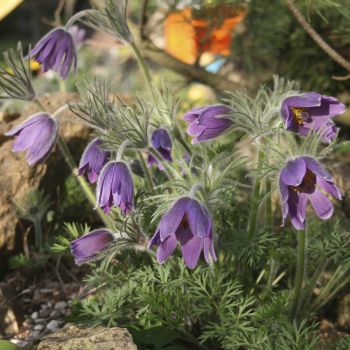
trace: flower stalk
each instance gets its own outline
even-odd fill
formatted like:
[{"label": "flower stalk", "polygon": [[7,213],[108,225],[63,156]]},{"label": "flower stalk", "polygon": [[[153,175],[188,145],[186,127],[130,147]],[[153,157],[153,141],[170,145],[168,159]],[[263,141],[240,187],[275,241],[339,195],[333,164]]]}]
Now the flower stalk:
[{"label": "flower stalk", "polygon": [[294,293],[291,304],[290,315],[291,321],[296,319],[300,303],[300,296],[304,278],[305,266],[305,262],[306,240],[306,228],[298,233],[298,254],[297,267],[295,279],[295,286]]}]

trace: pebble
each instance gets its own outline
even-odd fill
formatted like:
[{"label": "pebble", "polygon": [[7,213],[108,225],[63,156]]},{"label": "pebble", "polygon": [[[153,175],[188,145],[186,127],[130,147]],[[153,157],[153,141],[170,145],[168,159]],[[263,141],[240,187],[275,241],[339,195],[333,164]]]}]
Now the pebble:
[{"label": "pebble", "polygon": [[34,320],[36,320],[39,316],[38,312],[34,312],[31,314],[31,318]]},{"label": "pebble", "polygon": [[66,304],[68,303],[64,301],[60,301],[56,303],[54,307],[57,310],[61,310],[66,308],[68,304]]},{"label": "pebble", "polygon": [[31,337],[32,339],[36,339],[40,337],[40,331],[34,330],[35,331],[31,332]]},{"label": "pebble", "polygon": [[44,329],[45,328],[43,324],[37,324],[34,326],[34,330],[36,331],[40,331]]},{"label": "pebble", "polygon": [[50,314],[50,318],[54,319],[60,316],[61,314],[62,313],[58,310],[53,310]]},{"label": "pebble", "polygon": [[54,320],[51,320],[46,326],[47,329],[51,331],[55,331],[59,329],[59,326],[58,321]]},{"label": "pebble", "polygon": [[51,312],[50,309],[43,309],[45,310],[41,310],[39,313],[39,315],[41,318],[45,318],[49,316]]},{"label": "pebble", "polygon": [[34,321],[35,324],[40,324],[45,323],[45,319],[43,318],[39,318],[35,320]]}]

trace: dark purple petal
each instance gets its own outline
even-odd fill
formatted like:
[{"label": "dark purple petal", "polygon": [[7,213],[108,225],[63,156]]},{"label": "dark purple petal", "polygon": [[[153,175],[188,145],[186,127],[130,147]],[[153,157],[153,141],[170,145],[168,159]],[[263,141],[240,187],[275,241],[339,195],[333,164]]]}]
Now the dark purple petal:
[{"label": "dark purple petal", "polygon": [[321,164],[314,159],[310,157],[303,157],[301,158],[305,161],[307,168],[318,176],[322,178],[327,181],[333,181],[333,179],[331,175],[321,166]]},{"label": "dark purple petal", "polygon": [[74,257],[76,265],[78,265],[92,260],[107,249],[110,248],[114,241],[114,235],[109,231],[105,229],[97,229],[71,242],[71,251]]},{"label": "dark purple petal", "polygon": [[290,217],[292,225],[298,230],[300,230],[304,229],[305,225],[305,220],[301,220],[301,218],[305,217],[303,210],[304,208],[304,201],[300,206],[299,201],[300,199],[298,193],[294,191],[290,191],[288,201],[288,213]]},{"label": "dark purple petal", "polygon": [[203,239],[199,238],[196,236],[191,234],[191,232],[187,229],[188,230],[183,230],[177,235],[181,245],[181,249],[183,257],[187,267],[191,269],[195,268],[198,262],[199,257],[202,249],[203,247]]},{"label": "dark purple petal", "polygon": [[160,236],[162,241],[166,239],[169,236],[175,234],[185,216],[187,203],[191,200],[187,197],[183,197],[178,200],[175,203],[172,207],[162,218],[159,225],[160,231]]},{"label": "dark purple petal", "polygon": [[328,198],[328,197],[318,190],[316,190],[311,194],[310,193],[309,198],[312,205],[318,217],[324,220],[329,219],[332,215],[334,210],[333,205]]},{"label": "dark purple petal", "polygon": [[177,244],[177,240],[175,235],[170,235],[164,240],[159,244],[157,251],[157,260],[160,264],[161,263],[165,262],[168,257],[173,253],[175,249]]},{"label": "dark purple petal", "polygon": [[88,176],[90,182],[92,183],[96,182],[98,174],[99,174],[102,168],[106,162],[110,153],[100,148],[102,142],[96,138],[89,143],[85,149],[80,161],[79,165],[78,174],[83,176],[84,174]]},{"label": "dark purple petal", "polygon": [[282,168],[281,175],[280,175],[284,184],[288,185],[297,186],[301,184],[306,172],[306,164],[303,158],[297,158],[297,159],[289,161],[287,163],[283,169]]},{"label": "dark purple petal", "polygon": [[197,200],[191,199],[186,206],[186,211],[188,219],[188,223],[192,234],[200,238],[209,237],[211,236],[212,222],[208,212],[205,207],[200,204]]},{"label": "dark purple petal", "polygon": [[159,246],[160,242],[161,244],[160,238],[160,234],[159,229],[158,229],[151,239],[149,241],[147,247],[149,249],[153,246]]},{"label": "dark purple petal", "polygon": [[62,79],[66,79],[72,66],[76,69],[77,58],[76,49],[72,35],[69,32],[62,28],[55,28],[40,40],[31,51],[31,56],[38,62],[42,64],[44,72],[49,70],[53,70],[60,74]]}]

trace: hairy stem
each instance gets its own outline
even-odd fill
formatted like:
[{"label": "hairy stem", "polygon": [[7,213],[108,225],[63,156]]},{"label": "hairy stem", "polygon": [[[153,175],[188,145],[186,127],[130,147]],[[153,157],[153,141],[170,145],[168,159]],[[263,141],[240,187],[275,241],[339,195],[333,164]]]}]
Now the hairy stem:
[{"label": "hairy stem", "polygon": [[296,318],[300,302],[300,298],[303,281],[304,277],[305,263],[305,259],[306,237],[306,228],[298,233],[298,254],[297,267],[295,279],[295,284],[294,293],[291,304],[290,314],[290,318],[294,321]]},{"label": "hairy stem", "polygon": [[[58,144],[61,154],[62,152],[63,157],[70,169],[72,173],[77,179],[82,190],[86,197],[92,205],[94,207],[96,204],[96,198],[93,191],[83,177],[77,175],[76,171],[77,167],[73,157],[67,145],[60,135],[58,138]],[[113,230],[115,228],[112,220],[108,218],[99,206],[96,210],[98,215],[106,226],[107,227]],[[46,111],[46,109],[41,102],[37,98],[33,101],[42,111]],[[66,106],[66,105],[54,112],[58,115]]]},{"label": "hairy stem", "polygon": [[[70,152],[68,147],[64,140],[59,136],[58,139],[58,145],[61,152],[63,156],[73,175],[75,175],[86,197],[92,205],[94,207],[96,204],[96,199],[95,195],[91,189],[89,185],[82,176],[77,176],[76,171],[76,165],[72,155]],[[113,229],[114,227],[111,221],[103,211],[100,207],[97,207],[96,211],[99,216],[106,226],[107,227]]]},{"label": "hairy stem", "polygon": [[[248,237],[251,241],[253,237],[255,232],[257,222],[258,210],[258,205],[260,193],[261,181],[256,177],[253,190],[251,205],[249,216],[248,225]],[[259,149],[258,156],[258,171],[261,167],[263,162],[264,153],[260,150]]]},{"label": "hairy stem", "polygon": [[153,191],[154,185],[151,174],[144,159],[143,155],[141,151],[138,152],[139,159],[145,175],[145,182],[147,187],[150,192]]},{"label": "hairy stem", "polygon": [[152,95],[154,101],[157,105],[157,99],[158,101],[154,87],[152,83],[152,78],[149,70],[142,53],[134,41],[130,45],[134,52],[138,62],[144,74],[145,80],[149,88],[149,90]]}]

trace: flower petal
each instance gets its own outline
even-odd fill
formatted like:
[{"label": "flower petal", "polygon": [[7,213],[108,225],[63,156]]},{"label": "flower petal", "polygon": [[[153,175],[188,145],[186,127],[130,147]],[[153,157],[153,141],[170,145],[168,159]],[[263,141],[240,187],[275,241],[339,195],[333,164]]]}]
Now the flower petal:
[{"label": "flower petal", "polygon": [[177,244],[177,240],[175,234],[169,236],[159,244],[157,251],[157,261],[160,263],[164,263],[169,256],[173,253],[175,249]]},{"label": "flower petal", "polygon": [[304,177],[306,173],[306,164],[303,158],[297,158],[297,159],[289,161],[287,163],[283,169],[282,168],[281,175],[282,181],[287,185],[297,186],[301,184]]},{"label": "flower petal", "polygon": [[312,205],[318,217],[324,220],[328,219],[332,216],[334,209],[333,205],[326,195],[324,195],[321,191],[317,190],[316,190],[311,194],[309,194],[309,198]]}]

